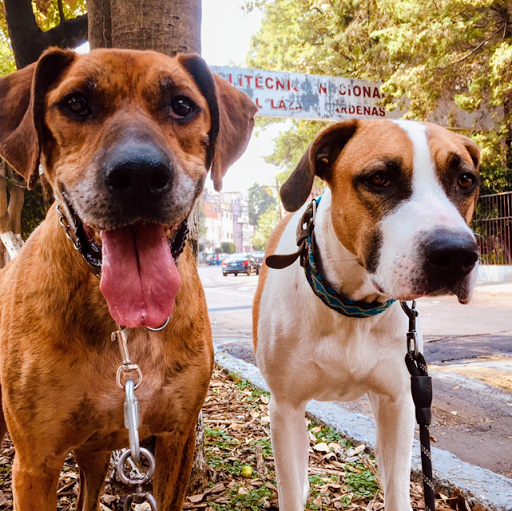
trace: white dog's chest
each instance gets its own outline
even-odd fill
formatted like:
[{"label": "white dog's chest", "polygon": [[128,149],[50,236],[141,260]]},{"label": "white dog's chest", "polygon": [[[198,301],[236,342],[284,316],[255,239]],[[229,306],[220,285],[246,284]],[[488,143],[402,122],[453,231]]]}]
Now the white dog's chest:
[{"label": "white dog's chest", "polygon": [[[327,309],[316,296],[312,295],[307,300],[285,301],[268,308],[263,295],[262,311],[268,319],[268,323],[260,324],[258,337],[267,341],[258,347],[258,362],[268,367],[275,366],[270,372],[274,376],[268,380],[274,394],[280,388],[288,394],[293,393],[305,400],[314,399],[325,401],[335,400],[348,401],[355,399],[369,391],[385,388],[388,384],[386,380],[395,378],[392,373],[405,374],[404,356],[406,352],[404,315],[401,310],[395,306],[380,317],[365,319],[350,319]],[[282,270],[281,291],[295,289],[296,294],[300,294],[304,285],[308,286],[301,268]],[[273,293],[272,289],[276,283],[270,281],[268,292]],[[275,332],[287,330],[287,334],[275,336]]]}]

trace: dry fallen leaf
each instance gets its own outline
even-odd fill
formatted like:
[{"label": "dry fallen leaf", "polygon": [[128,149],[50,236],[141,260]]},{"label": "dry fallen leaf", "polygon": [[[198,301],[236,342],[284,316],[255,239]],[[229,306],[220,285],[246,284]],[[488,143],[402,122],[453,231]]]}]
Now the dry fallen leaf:
[{"label": "dry fallen leaf", "polygon": [[366,446],[365,444],[360,444],[360,445],[354,448],[349,449],[347,452],[347,457],[351,457],[357,455],[365,450]]},{"label": "dry fallen leaf", "polygon": [[330,452],[329,446],[325,443],[323,442],[318,444],[317,444],[314,446],[313,447],[314,450],[320,452]]}]

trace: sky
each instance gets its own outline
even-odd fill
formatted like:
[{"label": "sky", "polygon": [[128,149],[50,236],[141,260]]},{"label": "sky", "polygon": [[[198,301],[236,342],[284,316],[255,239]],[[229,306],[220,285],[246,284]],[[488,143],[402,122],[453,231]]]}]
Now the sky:
[{"label": "sky", "polygon": [[[245,4],[244,0],[202,0],[202,56],[209,65],[247,67],[245,61],[250,45],[251,36],[259,30],[262,17],[261,11],[254,9],[250,14],[245,14],[240,7]],[[276,137],[281,130],[285,129],[287,123],[280,123],[270,127],[256,135],[254,133],[245,153],[228,171],[223,181],[223,191],[240,191],[244,192],[255,183],[271,185],[275,184],[275,175],[279,172],[278,168],[263,161],[263,157],[273,152],[272,138]],[[206,187],[213,191],[213,183],[208,178]]]}]

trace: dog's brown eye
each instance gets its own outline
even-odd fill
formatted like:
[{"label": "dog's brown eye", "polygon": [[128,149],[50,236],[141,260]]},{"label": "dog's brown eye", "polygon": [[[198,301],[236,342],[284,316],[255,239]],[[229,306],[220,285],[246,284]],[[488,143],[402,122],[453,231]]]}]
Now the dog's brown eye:
[{"label": "dog's brown eye", "polygon": [[180,97],[175,98],[171,104],[171,110],[172,108],[171,115],[177,117],[185,117],[190,114],[193,110],[193,104],[188,98],[180,96]]},{"label": "dog's brown eye", "polygon": [[66,105],[74,114],[83,116],[90,114],[89,102],[85,97],[79,94],[74,94],[69,96],[66,101]]},{"label": "dog's brown eye", "polygon": [[475,176],[469,173],[463,173],[459,178],[457,182],[457,183],[460,188],[465,190],[468,189],[474,184],[475,180]]},{"label": "dog's brown eye", "polygon": [[387,175],[383,172],[376,172],[368,178],[368,182],[369,181],[371,185],[378,187],[387,187],[391,185],[391,183]]}]

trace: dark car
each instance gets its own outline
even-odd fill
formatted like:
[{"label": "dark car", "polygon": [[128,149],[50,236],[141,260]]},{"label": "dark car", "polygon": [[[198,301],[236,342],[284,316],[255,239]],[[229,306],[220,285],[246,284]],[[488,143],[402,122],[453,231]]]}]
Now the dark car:
[{"label": "dark car", "polygon": [[252,254],[258,263],[259,263],[260,267],[260,269],[263,264],[264,259],[265,255],[264,252],[256,252]]},{"label": "dark car", "polygon": [[260,266],[254,257],[250,254],[234,254],[229,256],[222,261],[222,272],[225,277],[232,272],[236,276],[240,273],[244,273],[248,275],[248,276],[252,273],[259,274],[259,270]]}]

